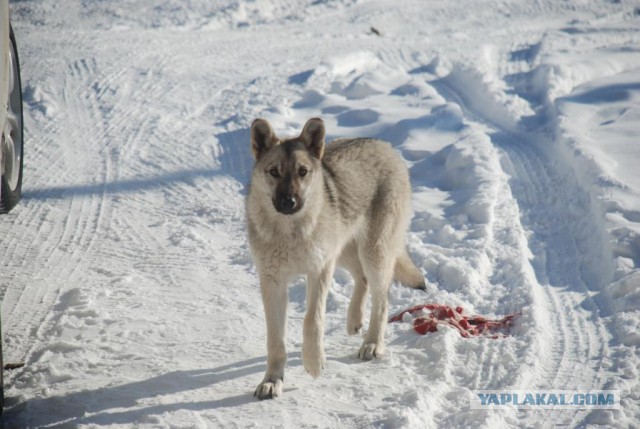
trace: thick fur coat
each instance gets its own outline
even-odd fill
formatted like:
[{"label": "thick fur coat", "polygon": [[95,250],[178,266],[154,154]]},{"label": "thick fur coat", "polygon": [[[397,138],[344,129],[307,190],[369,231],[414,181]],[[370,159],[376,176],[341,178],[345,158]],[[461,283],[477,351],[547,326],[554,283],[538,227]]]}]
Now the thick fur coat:
[{"label": "thick fur coat", "polygon": [[364,312],[367,296],[370,292],[372,304],[369,326],[358,354],[360,359],[367,360],[383,355],[388,306],[388,290],[394,278],[410,287],[424,289],[424,279],[407,254],[405,245],[406,233],[412,215],[409,176],[404,162],[388,143],[370,139],[343,139],[324,145],[325,129],[322,120],[313,118],[306,123],[299,137],[279,140],[266,120],[258,119],[252,125],[251,146],[255,161],[246,207],[250,247],[258,271],[267,327],[267,371],[255,394],[260,400],[281,395],[286,361],[285,344],[288,282],[295,276],[307,275],[307,312],[304,320],[302,357],[305,369],[314,377],[320,376],[324,366],[323,330],[326,298],[336,264],[345,267],[354,278],[355,286],[348,313],[347,332],[352,335],[361,331],[364,321]]}]

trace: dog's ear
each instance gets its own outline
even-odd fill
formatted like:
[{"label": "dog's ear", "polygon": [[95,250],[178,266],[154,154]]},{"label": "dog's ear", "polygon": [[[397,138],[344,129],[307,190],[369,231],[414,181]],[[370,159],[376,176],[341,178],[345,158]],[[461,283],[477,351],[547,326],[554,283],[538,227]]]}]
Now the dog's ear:
[{"label": "dog's ear", "polygon": [[269,149],[278,143],[278,140],[273,131],[268,121],[264,119],[258,118],[253,121],[251,128],[251,148],[255,160],[257,160]]},{"label": "dog's ear", "polygon": [[319,118],[311,118],[306,123],[303,128],[300,139],[311,153],[314,156],[318,159],[322,159],[324,151],[325,129],[323,120]]}]

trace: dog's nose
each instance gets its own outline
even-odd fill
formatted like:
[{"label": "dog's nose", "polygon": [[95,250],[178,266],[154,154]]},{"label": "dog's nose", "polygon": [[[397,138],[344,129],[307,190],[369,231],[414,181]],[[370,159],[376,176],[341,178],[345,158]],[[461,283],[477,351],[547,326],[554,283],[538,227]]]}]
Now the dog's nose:
[{"label": "dog's nose", "polygon": [[281,203],[284,210],[289,211],[294,209],[296,205],[296,201],[295,197],[291,196],[284,196]]},{"label": "dog's nose", "polygon": [[287,215],[293,214],[299,210],[302,206],[302,201],[293,194],[284,194],[278,196],[273,202],[275,207],[278,212]]}]

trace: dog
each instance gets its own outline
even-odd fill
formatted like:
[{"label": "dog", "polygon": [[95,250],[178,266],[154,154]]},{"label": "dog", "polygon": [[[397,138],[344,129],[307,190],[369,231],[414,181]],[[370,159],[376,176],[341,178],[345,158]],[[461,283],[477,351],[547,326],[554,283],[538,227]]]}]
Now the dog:
[{"label": "dog", "polygon": [[249,243],[258,274],[267,328],[267,369],[263,380],[253,394],[260,399],[270,399],[282,395],[286,359],[285,334],[288,300],[288,282],[294,277],[305,274],[307,281],[306,292],[307,308],[304,321],[302,356],[304,368],[315,379],[324,369],[323,327],[327,295],[336,265],[343,267],[352,275],[355,285],[348,311],[347,331],[351,336],[359,333],[363,327],[365,307],[368,291],[372,300],[369,326],[358,354],[359,359],[368,360],[381,357],[384,351],[384,337],[387,320],[389,287],[394,279],[408,287],[425,290],[424,278],[406,251],[406,234],[412,214],[409,175],[404,161],[388,143],[368,138],[340,139],[325,145],[325,128],[322,119],[312,118],[307,121],[298,137],[281,139],[275,135],[270,124],[265,119],[256,119],[251,125],[251,149],[255,161],[246,202],[246,214]]}]

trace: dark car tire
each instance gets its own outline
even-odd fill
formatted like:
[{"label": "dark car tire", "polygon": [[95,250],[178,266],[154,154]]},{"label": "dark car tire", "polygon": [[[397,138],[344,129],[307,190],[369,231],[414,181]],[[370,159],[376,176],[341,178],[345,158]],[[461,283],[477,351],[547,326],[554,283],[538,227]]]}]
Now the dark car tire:
[{"label": "dark car tire", "polygon": [[[6,171],[0,179],[0,213],[7,213],[17,204],[21,197],[22,180],[23,172],[23,133],[24,129],[23,122],[22,93],[22,88],[20,74],[20,68],[17,48],[14,35],[12,28],[10,28],[10,41],[14,59],[12,69],[14,85],[9,96],[9,109],[15,116],[15,123],[11,135],[13,142],[14,153],[19,154],[19,159],[15,158],[12,163],[13,169],[16,169],[9,178]],[[4,160],[5,164],[10,161]]]},{"label": "dark car tire", "polygon": [[0,415],[2,415],[4,406],[4,387],[3,374],[4,366],[2,350],[2,336],[1,321],[0,323]]}]

